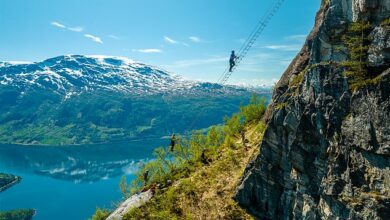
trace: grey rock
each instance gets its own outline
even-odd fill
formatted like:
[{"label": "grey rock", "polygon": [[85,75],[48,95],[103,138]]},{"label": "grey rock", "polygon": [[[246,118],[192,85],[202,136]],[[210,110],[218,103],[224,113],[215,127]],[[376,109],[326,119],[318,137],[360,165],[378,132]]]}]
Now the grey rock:
[{"label": "grey rock", "polygon": [[136,208],[137,208],[141,206],[150,200],[153,196],[152,190],[148,190],[148,191],[137,194],[134,195],[129,198],[120,204],[106,219],[107,220],[121,220],[127,212],[128,213],[131,209]]},{"label": "grey rock", "polygon": [[[265,120],[267,124],[259,155],[247,167],[234,197],[236,201],[258,219],[390,219],[390,72],[388,56],[389,34],[388,27],[381,27],[380,22],[390,15],[390,0],[331,0],[329,5],[323,4],[316,18],[315,26],[302,49],[278,82],[274,90],[273,99],[267,111]],[[353,93],[349,88],[348,78],[344,76],[344,68],[336,62],[347,60],[347,55],[334,49],[342,44],[341,36],[350,23],[361,19],[368,20],[376,27],[372,30],[368,61],[371,69],[381,73],[377,83]],[[299,86],[289,87],[290,79],[307,67],[311,66]],[[283,108],[275,108],[280,103],[288,104]]]},{"label": "grey rock", "polygon": [[370,65],[375,67],[380,66],[386,66],[386,67],[390,66],[390,26],[386,26],[384,27],[376,27],[373,31],[370,36],[373,40],[370,46],[368,53],[368,60]]}]

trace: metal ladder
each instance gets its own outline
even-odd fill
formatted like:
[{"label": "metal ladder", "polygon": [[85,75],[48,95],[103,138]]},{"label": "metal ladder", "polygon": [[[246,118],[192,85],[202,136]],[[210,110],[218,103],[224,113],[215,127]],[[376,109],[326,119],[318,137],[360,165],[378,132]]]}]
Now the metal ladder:
[{"label": "metal ladder", "polygon": [[[228,80],[233,73],[236,68],[247,54],[269,23],[273,17],[282,5],[283,4],[285,0],[275,0],[274,4],[270,7],[263,17],[260,20],[257,24],[255,28],[249,36],[239,51],[238,56],[238,60],[237,58],[236,64],[232,70],[232,72],[229,72],[229,68],[226,69],[220,77],[217,82],[217,84],[221,84],[222,85],[226,84]],[[196,122],[199,120],[201,114],[202,114],[203,110],[202,110],[198,112],[198,113],[194,118],[187,131],[191,131]]]},{"label": "metal ladder", "polygon": [[224,85],[228,80],[236,68],[241,62],[246,55],[253,46],[257,40],[269,23],[273,17],[282,5],[283,4],[285,0],[276,0],[272,7],[268,10],[264,17],[259,21],[255,28],[252,32],[239,51],[238,56],[236,63],[237,64],[233,67],[232,72],[229,72],[229,69],[226,69],[220,78],[219,77],[218,83]]}]

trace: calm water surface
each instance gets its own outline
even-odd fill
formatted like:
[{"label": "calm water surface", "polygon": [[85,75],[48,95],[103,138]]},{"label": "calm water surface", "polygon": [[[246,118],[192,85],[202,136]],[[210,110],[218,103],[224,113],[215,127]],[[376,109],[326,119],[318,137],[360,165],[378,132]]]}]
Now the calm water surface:
[{"label": "calm water surface", "polygon": [[132,180],[137,169],[142,163],[152,157],[152,152],[155,147],[168,145],[168,141],[164,139],[157,139],[144,142],[133,142],[97,145],[64,147],[30,146],[0,145],[0,172],[11,173],[22,177],[22,181],[4,192],[0,193],[0,210],[7,210],[23,208],[33,208],[38,211],[34,219],[41,220],[49,220],[53,219],[62,220],[79,220],[88,219],[94,212],[96,207],[113,208],[116,203],[121,200],[121,194],[119,188],[119,182],[122,175],[126,175],[128,181]]}]

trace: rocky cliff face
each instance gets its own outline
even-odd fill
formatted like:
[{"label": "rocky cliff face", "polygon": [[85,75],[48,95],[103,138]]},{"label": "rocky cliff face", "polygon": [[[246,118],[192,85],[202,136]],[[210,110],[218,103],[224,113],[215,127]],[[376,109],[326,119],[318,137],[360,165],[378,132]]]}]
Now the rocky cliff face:
[{"label": "rocky cliff face", "polygon": [[[316,23],[303,48],[283,75],[274,90],[273,100],[266,115],[267,127],[263,141],[260,146],[260,154],[248,165],[235,197],[236,201],[259,219],[390,219],[390,33],[390,0],[328,0],[323,2],[316,18]],[[351,24],[360,21],[370,21],[368,41],[365,45],[367,56],[364,62],[372,80],[355,90],[351,89],[351,75],[345,75],[346,67],[343,62],[352,59],[342,40]]]}]

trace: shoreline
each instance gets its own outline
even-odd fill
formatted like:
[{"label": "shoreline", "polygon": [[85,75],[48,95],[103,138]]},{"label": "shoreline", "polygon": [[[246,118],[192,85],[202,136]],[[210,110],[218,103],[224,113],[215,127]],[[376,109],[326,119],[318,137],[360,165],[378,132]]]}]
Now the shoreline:
[{"label": "shoreline", "polygon": [[167,136],[160,136],[158,137],[149,137],[133,139],[124,140],[108,142],[89,143],[85,144],[62,144],[64,145],[58,144],[35,144],[15,143],[0,143],[0,145],[7,145],[20,146],[29,147],[27,146],[36,147],[67,147],[86,146],[94,146],[108,144],[117,144],[129,142],[138,142],[146,140],[151,140],[168,139],[171,137]]},{"label": "shoreline", "polygon": [[0,192],[4,192],[6,190],[19,183],[22,179],[22,178],[18,176],[14,176],[16,177],[15,180],[14,180],[6,185],[1,187],[0,188]]}]

